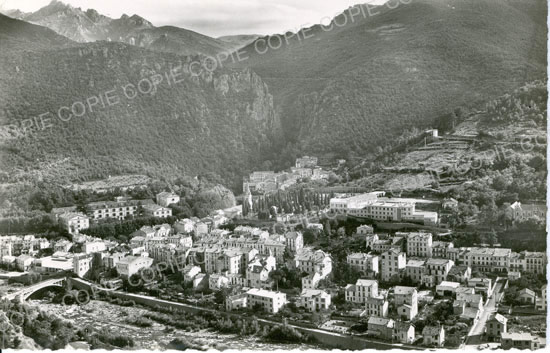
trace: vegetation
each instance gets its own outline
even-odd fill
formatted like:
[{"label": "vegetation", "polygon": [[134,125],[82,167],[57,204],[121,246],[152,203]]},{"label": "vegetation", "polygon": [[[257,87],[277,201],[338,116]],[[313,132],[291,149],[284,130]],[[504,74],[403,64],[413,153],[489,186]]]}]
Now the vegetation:
[{"label": "vegetation", "polygon": [[331,196],[332,195],[315,192],[302,187],[302,188],[286,191],[277,190],[277,192],[256,198],[253,202],[252,210],[248,210],[247,206],[243,204],[243,215],[247,214],[251,211],[257,213],[260,219],[267,219],[279,213],[303,213],[307,211],[313,211],[321,209],[328,206]]},{"label": "vegetation", "polygon": [[[279,35],[259,39],[243,50],[251,58],[237,65],[243,67],[250,67],[266,81],[282,109],[283,125],[288,144],[284,156],[297,150],[309,153],[331,153],[350,160],[376,150],[405,129],[431,127],[436,117],[448,113],[448,107],[471,106],[477,102],[492,98],[516,88],[518,83],[545,76],[546,68],[546,8],[542,2],[527,2],[511,1],[504,4],[497,0],[468,0],[458,4],[451,0],[438,1],[422,0],[405,4],[401,3],[394,9],[385,6],[369,11],[365,8],[346,11],[325,28],[318,24],[289,39]],[[430,20],[437,17],[442,21],[435,23]],[[349,14],[362,12],[366,16]],[[278,48],[268,48],[266,42]]]},{"label": "vegetation", "polygon": [[[54,350],[63,349],[71,342],[80,340],[84,340],[91,344],[93,349],[107,349],[133,347],[134,343],[131,338],[114,334],[107,331],[96,332],[79,330],[70,323],[36,309],[27,305],[13,302],[3,302],[3,311],[8,319],[12,329],[22,333],[26,336],[31,338],[44,349],[50,349]],[[10,340],[9,344],[10,348],[18,348],[19,339],[14,336],[14,340]]]},{"label": "vegetation", "polygon": [[50,213],[52,209],[62,207],[77,206],[77,210],[85,211],[87,203],[102,201],[112,201],[116,196],[124,195],[137,200],[155,199],[156,194],[170,189],[180,196],[180,202],[170,206],[173,211],[173,216],[165,219],[157,219],[138,214],[136,218],[121,222],[110,219],[104,220],[88,229],[83,233],[103,238],[124,239],[130,234],[144,225],[153,225],[163,223],[173,224],[177,218],[194,217],[205,217],[214,210],[227,208],[235,205],[235,198],[231,191],[218,184],[221,178],[214,173],[206,173],[196,178],[182,176],[169,180],[155,180],[139,189],[124,191],[117,189],[111,191],[99,193],[88,190],[75,191],[69,188],[46,182],[40,182],[34,185],[30,184],[23,184],[6,190],[0,188],[0,199],[4,199],[4,203],[0,205],[0,226],[0,232],[11,234],[41,234],[50,239],[56,239],[60,237],[70,238],[67,232],[61,228],[56,220]]},{"label": "vegetation", "polygon": [[[34,52],[32,44],[27,48],[33,55],[21,55],[21,48],[10,42],[29,42],[28,27],[39,33],[39,27],[17,21],[17,28],[6,34],[15,38],[4,42],[2,57],[6,64],[0,70],[3,79],[0,85],[1,99],[4,103],[0,112],[2,142],[3,170],[9,175],[9,183],[42,180],[64,183],[105,178],[110,175],[143,174],[157,178],[174,177],[212,172],[218,173],[226,185],[236,190],[240,189],[243,174],[262,163],[264,150],[272,148],[277,124],[271,97],[266,86],[258,76],[249,70],[221,70],[192,78],[187,69],[191,62],[205,59],[151,51],[135,46],[111,42],[96,42],[43,52],[39,46]],[[101,96],[104,103],[106,91],[118,103],[98,105],[64,122],[58,116],[59,109],[75,102],[86,102],[87,98]],[[26,134],[21,131],[22,120],[46,113],[52,127]],[[141,80],[150,80],[156,74],[164,77],[163,82],[151,90],[145,81],[135,97],[122,88],[131,85],[135,88]],[[1,33],[15,21],[2,15],[0,22]],[[177,71],[171,79],[167,82],[173,69]],[[46,34],[52,31],[42,28]]]}]

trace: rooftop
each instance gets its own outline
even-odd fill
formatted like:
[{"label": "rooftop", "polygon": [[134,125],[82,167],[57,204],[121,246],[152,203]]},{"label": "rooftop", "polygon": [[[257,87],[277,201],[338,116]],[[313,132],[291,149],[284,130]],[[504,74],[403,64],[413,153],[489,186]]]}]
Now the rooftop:
[{"label": "rooftop", "polygon": [[510,339],[514,341],[532,341],[536,339],[537,338],[529,333],[523,332],[519,333],[503,332],[501,335],[502,339]]},{"label": "rooftop", "polygon": [[409,295],[414,293],[415,291],[416,293],[416,288],[414,287],[413,287],[398,286],[394,287],[394,294],[399,295]]}]

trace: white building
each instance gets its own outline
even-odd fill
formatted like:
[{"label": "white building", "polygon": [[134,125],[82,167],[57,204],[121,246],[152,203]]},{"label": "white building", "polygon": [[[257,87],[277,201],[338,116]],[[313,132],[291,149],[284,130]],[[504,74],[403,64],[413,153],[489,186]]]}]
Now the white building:
[{"label": "white building", "polygon": [[17,268],[21,271],[26,271],[30,268],[33,263],[34,259],[33,257],[25,254],[24,254],[17,257],[15,263],[16,261]]},{"label": "white building", "polygon": [[211,274],[209,277],[208,281],[209,285],[209,289],[214,290],[218,290],[222,288],[225,288],[229,286],[229,278],[221,274]]},{"label": "white building", "polygon": [[[407,233],[403,235],[405,235],[407,239],[407,256],[412,257],[432,258],[432,234],[428,233]],[[398,232],[396,235],[400,235]]]},{"label": "white building", "polygon": [[156,195],[156,203],[161,206],[166,207],[170,206],[168,205],[176,204],[180,201],[180,197],[176,194],[171,192],[162,192]]},{"label": "white building", "polygon": [[314,250],[311,248],[304,248],[297,252],[295,259],[295,264],[297,269],[303,272],[310,274],[319,273],[323,278],[332,272],[332,260],[330,255],[321,250]]},{"label": "white building", "polygon": [[383,317],[388,317],[388,311],[389,305],[387,300],[382,296],[378,296],[376,297],[370,297],[366,299],[365,306],[366,314],[370,316]]},{"label": "white building", "polygon": [[422,280],[422,277],[425,273],[426,268],[425,266],[425,262],[427,261],[415,259],[409,259],[407,262],[405,271],[405,275],[409,277],[415,284],[420,284]]},{"label": "white building", "polygon": [[272,256],[258,255],[249,262],[247,267],[246,274],[246,281],[248,287],[257,288],[266,288],[271,287],[272,284],[269,278],[269,274],[276,269],[276,259]]},{"label": "white building", "polygon": [[147,215],[159,218],[166,218],[172,216],[172,209],[160,206],[161,205],[152,204],[148,204],[143,206],[144,211]]},{"label": "white building", "polygon": [[546,312],[547,310],[547,285],[544,285],[541,290],[541,297],[536,299],[536,308],[537,310]]},{"label": "white building", "polygon": [[356,284],[348,284],[345,289],[345,298],[347,302],[359,303],[364,304],[369,297],[378,297],[378,281],[374,280],[358,279]]},{"label": "white building", "polygon": [[331,303],[331,295],[322,290],[312,289],[304,289],[300,295],[299,300],[299,306],[303,307],[307,310],[311,312],[322,310],[326,310],[330,307]]},{"label": "white building", "polygon": [[371,275],[375,277],[379,274],[379,256],[377,255],[362,253],[354,253],[347,256],[347,262],[350,266],[358,271],[367,275]]},{"label": "white building", "polygon": [[38,272],[47,273],[52,273],[64,271],[70,271],[74,269],[73,254],[57,252],[51,256],[38,259],[35,261],[35,265]]},{"label": "white building", "polygon": [[81,213],[70,212],[59,215],[58,219],[60,224],[69,234],[74,235],[78,235],[81,230],[89,228],[89,218],[85,215]]},{"label": "white building", "polygon": [[106,250],[106,246],[105,242],[101,241],[96,241],[92,242],[85,242],[83,245],[83,252],[87,254],[101,252]]},{"label": "white building", "polygon": [[247,307],[253,308],[257,305],[261,308],[268,313],[273,314],[277,313],[287,302],[286,295],[285,293],[276,292],[262,289],[253,288],[247,291]]},{"label": "white building", "polygon": [[139,256],[129,256],[122,259],[117,262],[116,267],[117,271],[120,276],[128,278],[137,273],[142,269],[151,267],[154,261],[152,258]]},{"label": "white building", "polygon": [[399,273],[406,268],[406,254],[396,249],[391,249],[381,254],[381,277],[382,281],[389,281],[392,276],[401,274]]},{"label": "white building", "polygon": [[304,245],[303,236],[302,232],[293,231],[292,232],[288,232],[284,234],[285,242],[287,249],[293,253],[294,253],[302,249]]},{"label": "white building", "polygon": [[444,281],[442,282],[436,286],[436,293],[441,296],[450,296],[454,294],[456,294],[456,290],[460,287],[460,283],[456,282],[450,282]]},{"label": "white building", "polygon": [[75,274],[79,277],[83,278],[89,271],[92,267],[93,257],[93,255],[89,254],[85,253],[87,254],[75,254],[73,258],[73,270]]},{"label": "white building", "polygon": [[422,278],[422,283],[429,287],[433,287],[442,282],[446,280],[449,273],[454,264],[453,260],[443,259],[439,259],[431,258],[426,261],[425,268],[425,272]]},{"label": "white building", "polygon": [[537,217],[542,221],[546,221],[547,208],[546,204],[521,204],[521,202],[514,202],[510,207],[512,211],[512,216],[514,221],[523,221],[532,217]]},{"label": "white building", "polygon": [[122,220],[126,218],[137,214],[140,206],[144,206],[148,204],[152,204],[153,200],[129,200],[123,197],[117,197],[115,201],[102,201],[90,203],[87,205],[91,212],[91,217],[95,220],[109,218]]},{"label": "white building", "polygon": [[394,302],[397,308],[398,314],[401,317],[405,320],[410,321],[417,315],[418,311],[418,293],[415,287],[396,286],[394,289]]}]

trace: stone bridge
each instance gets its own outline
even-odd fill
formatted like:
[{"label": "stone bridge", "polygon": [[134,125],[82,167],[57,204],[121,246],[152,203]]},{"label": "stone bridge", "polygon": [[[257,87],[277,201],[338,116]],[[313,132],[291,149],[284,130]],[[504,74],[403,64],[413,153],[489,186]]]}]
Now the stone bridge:
[{"label": "stone bridge", "polygon": [[62,287],[65,281],[65,278],[56,278],[54,279],[46,280],[27,287],[22,288],[16,292],[7,294],[2,298],[10,300],[18,299],[22,302],[24,301],[34,293],[41,289],[48,287]]}]

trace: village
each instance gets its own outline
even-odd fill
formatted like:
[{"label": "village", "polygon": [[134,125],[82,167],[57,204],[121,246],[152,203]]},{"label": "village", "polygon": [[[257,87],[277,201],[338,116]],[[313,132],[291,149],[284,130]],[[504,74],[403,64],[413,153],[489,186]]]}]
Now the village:
[{"label": "village", "polygon": [[[315,211],[300,215],[277,213],[271,227],[251,225],[258,220],[252,194],[265,194],[284,189],[299,178],[327,178],[328,172],[317,166],[316,157],[304,157],[297,160],[290,173],[256,172],[245,180],[242,205],[215,211],[207,217],[178,219],[174,222],[143,226],[131,234],[129,241],[125,243],[82,234],[92,225],[106,219],[124,220],[142,215],[162,220],[173,216],[170,206],[179,203],[180,195],[170,191],[158,193],[155,200],[134,200],[121,195],[114,200],[89,203],[83,213],[76,206],[53,209],[52,214],[72,238],[54,241],[32,236],[0,236],[1,295],[7,299],[24,300],[32,294],[22,290],[51,277],[70,276],[119,291],[155,297],[160,299],[273,320],[402,346],[502,348],[540,349],[545,346],[545,323],[537,329],[521,318],[546,315],[546,284],[540,285],[546,274],[547,257],[545,252],[520,251],[484,244],[457,247],[449,237],[453,230],[440,228],[440,214],[436,211],[417,210],[415,204],[431,202],[424,199],[386,197],[385,191],[334,194]],[[546,217],[544,209],[515,203],[511,207],[515,218]],[[376,222],[411,222],[421,229],[390,231],[377,229]],[[445,199],[443,207],[456,207],[456,200]],[[330,231],[331,221],[340,226],[337,231]]]}]

